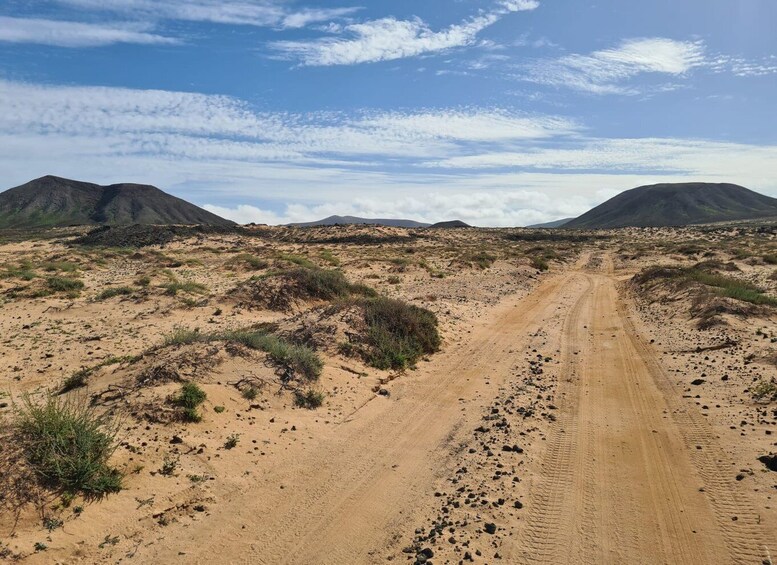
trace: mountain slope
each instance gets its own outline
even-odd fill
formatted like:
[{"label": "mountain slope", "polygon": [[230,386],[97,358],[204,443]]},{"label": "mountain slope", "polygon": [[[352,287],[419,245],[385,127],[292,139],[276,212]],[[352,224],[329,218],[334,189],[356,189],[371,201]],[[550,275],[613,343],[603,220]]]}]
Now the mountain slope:
[{"label": "mountain slope", "polygon": [[0,228],[32,228],[77,225],[182,224],[233,225],[231,222],[150,185],[120,184],[105,186],[51,176],[45,176],[0,193]]},{"label": "mountain slope", "polygon": [[527,228],[542,229],[558,228],[564,226],[574,219],[572,218],[564,218],[558,220],[537,224],[526,226]]},{"label": "mountain slope", "polygon": [[473,227],[468,224],[460,220],[452,220],[448,221],[437,222],[428,227],[432,228],[464,228]]},{"label": "mountain slope", "polygon": [[299,227],[306,227],[325,226],[354,224],[359,225],[376,225],[394,227],[416,228],[421,227],[428,227],[429,224],[419,222],[411,220],[399,219],[376,219],[334,215],[323,219],[312,222],[294,223],[288,225]]},{"label": "mountain slope", "polygon": [[565,228],[589,228],[648,227],[679,226],[693,224],[753,219],[777,216],[777,199],[760,194],[738,185],[722,183],[667,183],[639,187],[623,192],[563,226]]}]

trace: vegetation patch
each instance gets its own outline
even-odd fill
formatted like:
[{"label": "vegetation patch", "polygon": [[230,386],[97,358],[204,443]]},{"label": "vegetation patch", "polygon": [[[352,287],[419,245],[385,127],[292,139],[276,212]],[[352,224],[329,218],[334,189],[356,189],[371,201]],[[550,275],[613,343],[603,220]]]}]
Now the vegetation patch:
[{"label": "vegetation patch", "polygon": [[49,290],[56,292],[65,292],[72,293],[77,292],[84,288],[84,284],[82,280],[67,277],[57,276],[51,276],[46,278],[46,284]]},{"label": "vegetation patch", "polygon": [[265,352],[270,360],[281,370],[282,374],[286,380],[298,376],[304,380],[308,381],[317,380],[323,369],[323,362],[314,350],[304,345],[290,342],[283,338],[262,329],[248,329],[230,330],[204,334],[196,330],[180,327],[176,327],[172,334],[168,335],[164,341],[164,345],[185,345],[195,343],[208,343],[216,341],[222,341],[240,344],[251,349]]},{"label": "vegetation patch", "polygon": [[118,296],[128,296],[133,294],[134,290],[130,287],[124,286],[119,287],[114,287],[108,288],[104,290],[97,295],[97,300],[104,300],[112,298]]},{"label": "vegetation patch", "polygon": [[191,422],[200,422],[202,417],[199,411],[199,406],[206,400],[207,396],[205,392],[196,383],[188,382],[182,384],[181,388],[178,394],[173,398],[173,402],[182,409],[181,417],[184,421]]},{"label": "vegetation patch", "polygon": [[314,267],[301,266],[286,270],[270,272],[263,276],[254,278],[238,286],[232,293],[243,298],[243,302],[250,306],[257,305],[276,311],[288,311],[296,301],[314,299],[330,301],[355,295],[364,296],[373,296],[377,293],[367,286],[350,283],[341,271]]},{"label": "vegetation patch", "polygon": [[22,447],[27,460],[45,486],[65,492],[81,493],[87,496],[100,496],[121,490],[121,473],[107,465],[117,446],[116,435],[118,426],[105,415],[99,415],[90,407],[85,399],[50,396],[41,403],[34,402],[28,397],[24,397],[16,415],[14,426],[16,439]]},{"label": "vegetation patch", "polygon": [[311,410],[322,406],[325,398],[324,392],[310,388],[304,391],[295,391],[294,396],[294,400],[295,406]]},{"label": "vegetation patch", "polygon": [[650,267],[634,277],[634,282],[640,285],[645,285],[662,279],[675,281],[679,283],[697,283],[711,289],[717,294],[736,300],[758,305],[777,306],[777,298],[765,294],[761,289],[749,282],[736,278],[709,271],[696,266],[691,268],[679,267]]},{"label": "vegetation patch", "polygon": [[366,348],[361,352],[369,364],[379,369],[390,369],[401,370],[414,366],[418,359],[425,355],[438,351],[441,343],[438,331],[438,320],[431,311],[398,300],[385,297],[370,297],[358,299],[355,303],[363,312],[368,334],[365,338]]}]

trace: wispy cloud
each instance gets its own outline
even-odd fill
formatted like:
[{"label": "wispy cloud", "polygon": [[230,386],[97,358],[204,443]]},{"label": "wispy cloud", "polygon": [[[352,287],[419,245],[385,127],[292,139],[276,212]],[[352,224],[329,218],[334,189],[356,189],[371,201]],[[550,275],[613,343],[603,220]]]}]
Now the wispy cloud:
[{"label": "wispy cloud", "polygon": [[[4,185],[17,184],[46,173],[104,182],[135,181],[154,183],[202,204],[210,203],[226,216],[245,221],[303,221],[336,212],[360,215],[399,215],[431,220],[459,217],[478,225],[512,225],[537,222],[580,213],[614,191],[658,180],[705,180],[734,182],[777,194],[773,170],[777,147],[683,139],[589,139],[582,124],[562,116],[528,114],[497,108],[442,108],[403,112],[379,112],[303,114],[255,111],[250,105],[231,97],[179,92],[97,87],[47,86],[0,80],[0,170],[6,171]],[[276,201],[275,207],[255,205],[259,201]]]},{"label": "wispy cloud", "polygon": [[312,8],[289,9],[287,1],[279,0],[93,0],[55,0],[62,4],[84,9],[112,12],[135,18],[165,19],[206,22],[224,24],[297,28],[306,26],[313,23],[324,22],[354,14],[362,8],[356,7]]},{"label": "wispy cloud", "polygon": [[454,48],[472,45],[480,32],[497,22],[507,13],[537,9],[539,3],[533,0],[507,0],[500,3],[495,9],[440,31],[434,31],[420,18],[401,20],[391,17],[350,24],[338,28],[339,36],[297,41],[276,41],[270,45],[281,57],[297,61],[306,66],[348,65],[393,60],[444,51]]},{"label": "wispy cloud", "polygon": [[93,47],[121,43],[144,44],[170,44],[179,43],[176,39],[151,33],[152,26],[148,24],[124,23],[93,24],[59,20],[4,17],[0,16],[0,42],[40,44],[63,47]]},{"label": "wispy cloud", "polygon": [[541,84],[584,91],[596,94],[633,94],[639,91],[625,83],[638,75],[650,73],[675,77],[684,75],[693,69],[706,64],[704,43],[697,41],[679,41],[662,38],[627,39],[616,47],[593,52],[587,55],[573,54],[554,59],[536,61],[526,66],[522,79]]}]

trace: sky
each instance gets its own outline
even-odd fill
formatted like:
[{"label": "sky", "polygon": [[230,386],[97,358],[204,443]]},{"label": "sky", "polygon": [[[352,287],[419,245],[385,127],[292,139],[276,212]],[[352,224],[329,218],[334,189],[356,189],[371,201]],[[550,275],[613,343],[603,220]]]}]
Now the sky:
[{"label": "sky", "polygon": [[761,0],[349,0],[1,0],[0,5],[0,176],[3,190],[49,174],[104,184],[130,182],[152,184],[234,221],[272,224],[313,220],[333,214],[414,219],[431,222],[458,218],[478,226],[519,226],[578,215],[624,190],[650,183],[692,181],[733,182],[777,198],[777,1]]}]

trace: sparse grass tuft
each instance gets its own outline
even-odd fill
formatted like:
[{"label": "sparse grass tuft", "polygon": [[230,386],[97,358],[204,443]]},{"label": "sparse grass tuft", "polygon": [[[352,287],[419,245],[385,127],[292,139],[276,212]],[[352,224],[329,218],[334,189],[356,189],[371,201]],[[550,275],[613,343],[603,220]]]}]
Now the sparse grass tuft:
[{"label": "sparse grass tuft", "polygon": [[203,284],[191,281],[183,281],[173,280],[160,286],[165,290],[165,294],[172,296],[176,296],[179,292],[183,292],[193,294],[205,294],[209,289]]},{"label": "sparse grass tuft", "polygon": [[255,270],[260,270],[265,269],[269,267],[269,262],[266,260],[247,253],[243,253],[235,257],[234,261],[239,262],[245,263],[250,269]]},{"label": "sparse grass tuft", "polygon": [[767,295],[759,288],[751,283],[743,280],[696,268],[668,267],[652,267],[635,276],[634,281],[638,284],[645,284],[660,279],[671,279],[689,282],[696,282],[714,289],[719,294],[737,300],[759,305],[777,306],[777,298]]},{"label": "sparse grass tuft", "polygon": [[108,460],[116,448],[116,425],[106,416],[97,414],[85,399],[55,397],[51,396],[41,403],[35,403],[28,397],[24,398],[16,416],[15,427],[28,461],[46,485],[67,492],[80,492],[88,496],[100,496],[121,490],[121,473],[108,466]]},{"label": "sparse grass tuft", "polygon": [[60,395],[79,388],[85,387],[88,383],[88,379],[93,370],[89,368],[82,368],[65,378],[60,389]]},{"label": "sparse grass tuft", "polygon": [[44,271],[51,272],[67,272],[72,273],[77,271],[79,267],[77,263],[65,261],[49,261],[51,262],[46,262],[41,265]]},{"label": "sparse grass tuft", "polygon": [[179,326],[176,326],[171,334],[165,337],[164,342],[164,346],[183,345],[188,345],[199,341],[203,338],[198,329],[191,329]]},{"label": "sparse grass tuft", "polygon": [[311,388],[304,391],[295,391],[294,395],[295,395],[294,401],[296,407],[305,408],[310,410],[315,409],[323,405],[325,397],[323,392]]},{"label": "sparse grass tuft", "polygon": [[135,291],[130,287],[123,286],[121,287],[114,287],[108,288],[104,290],[97,296],[97,300],[103,300],[111,298],[117,296],[126,296],[130,295]]}]

